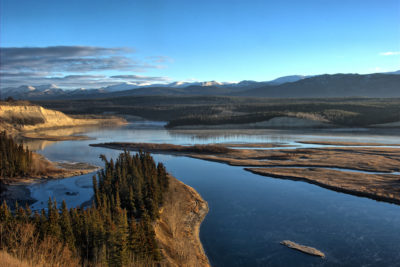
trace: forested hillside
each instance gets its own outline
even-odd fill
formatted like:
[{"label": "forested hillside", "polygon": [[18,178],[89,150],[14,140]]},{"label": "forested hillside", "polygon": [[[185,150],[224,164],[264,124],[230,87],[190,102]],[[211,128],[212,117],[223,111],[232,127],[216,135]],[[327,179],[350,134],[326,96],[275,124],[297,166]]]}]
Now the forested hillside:
[{"label": "forested hillside", "polygon": [[164,195],[168,187],[168,177],[164,166],[160,163],[156,165],[152,157],[146,153],[140,153],[133,155],[125,151],[114,161],[101,156],[105,164],[104,169],[93,177],[94,200],[91,207],[84,209],[79,207],[68,210],[65,201],[59,209],[55,200],[49,199],[47,210],[33,212],[28,208],[17,207],[16,211],[11,211],[4,202],[0,208],[0,222],[1,248],[21,259],[28,259],[35,263],[45,262],[50,265],[77,266],[81,265],[92,266],[144,266],[161,261],[161,254],[157,246],[152,222],[159,216],[159,209],[163,203]]},{"label": "forested hillside", "polygon": [[33,167],[33,154],[26,148],[21,144],[16,143],[11,136],[8,136],[6,132],[0,132],[0,194],[5,190],[5,186],[4,179],[7,178],[19,177],[29,175],[36,171]]}]

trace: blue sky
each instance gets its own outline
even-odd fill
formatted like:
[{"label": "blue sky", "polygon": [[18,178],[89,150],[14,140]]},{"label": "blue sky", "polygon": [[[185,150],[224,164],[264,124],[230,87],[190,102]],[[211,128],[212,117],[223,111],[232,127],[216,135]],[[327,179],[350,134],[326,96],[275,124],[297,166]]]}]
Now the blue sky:
[{"label": "blue sky", "polygon": [[[32,81],[33,84],[57,81],[66,86],[78,86],[80,82],[86,87],[96,83],[103,84],[126,81],[139,82],[163,82],[181,80],[210,80],[229,81],[252,80],[263,81],[286,75],[299,74],[307,75],[327,73],[368,73],[400,70],[400,0],[368,0],[254,1],[216,0],[191,1],[145,0],[141,1],[79,0],[53,0],[49,1],[35,0],[1,0],[0,5],[0,43],[2,54],[2,86]],[[69,63],[72,59],[81,59],[69,64],[75,66],[85,64],[87,68],[61,67],[62,63],[53,64],[57,58],[64,57],[62,52],[49,55],[48,51],[32,49],[28,51],[21,48],[43,48],[56,46],[81,48],[62,60]],[[95,58],[100,66],[89,69]],[[44,54],[46,61],[32,62]],[[20,59],[19,53],[25,55],[29,64]],[[70,83],[62,78],[67,76],[76,81]],[[19,72],[25,74],[24,78],[15,78]],[[107,60],[107,67],[98,60]],[[93,60],[82,63],[82,58]],[[40,67],[39,63],[47,63]],[[126,78],[110,78],[110,76]]]}]

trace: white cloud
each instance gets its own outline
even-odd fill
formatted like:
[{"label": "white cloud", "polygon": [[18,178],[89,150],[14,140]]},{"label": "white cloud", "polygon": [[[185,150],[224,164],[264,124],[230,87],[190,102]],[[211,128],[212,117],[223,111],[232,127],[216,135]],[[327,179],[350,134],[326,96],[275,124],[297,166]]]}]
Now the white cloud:
[{"label": "white cloud", "polygon": [[400,55],[400,51],[390,51],[388,52],[381,52],[380,55],[383,56],[391,56]]}]

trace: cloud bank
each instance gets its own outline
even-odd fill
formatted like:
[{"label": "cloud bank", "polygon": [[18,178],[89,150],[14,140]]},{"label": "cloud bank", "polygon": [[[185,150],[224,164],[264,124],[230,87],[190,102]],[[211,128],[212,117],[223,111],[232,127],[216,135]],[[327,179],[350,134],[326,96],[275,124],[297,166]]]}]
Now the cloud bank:
[{"label": "cloud bank", "polygon": [[[113,48],[86,46],[49,46],[47,47],[6,47],[0,48],[0,85],[2,88],[12,86],[16,86],[24,84],[37,85],[47,83],[54,83],[62,87],[97,87],[109,85],[124,81],[145,82],[149,83],[157,81],[166,81],[169,79],[165,77],[140,76],[133,74],[123,74],[126,73],[144,72],[154,69],[165,68],[162,64],[170,62],[169,58],[161,56],[148,57],[144,60],[137,60],[133,58],[134,50],[130,48],[119,47]],[[120,73],[120,75],[106,75],[111,72],[114,73]]]},{"label": "cloud bank", "polygon": [[167,77],[154,77],[135,75],[116,75],[114,76],[110,76],[110,78],[120,79],[137,81],[141,81],[152,82],[152,81],[156,82],[160,82],[169,81],[169,78]]}]

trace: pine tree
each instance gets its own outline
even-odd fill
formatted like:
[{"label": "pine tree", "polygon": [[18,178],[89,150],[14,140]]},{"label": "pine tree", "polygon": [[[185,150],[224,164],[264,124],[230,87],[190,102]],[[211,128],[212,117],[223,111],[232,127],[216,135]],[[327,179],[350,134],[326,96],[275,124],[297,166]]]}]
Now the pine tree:
[{"label": "pine tree", "polygon": [[61,228],[62,237],[64,244],[68,245],[69,248],[74,248],[75,244],[75,239],[74,234],[72,228],[70,214],[67,208],[66,202],[63,199],[61,211],[61,215],[59,220],[60,230]]},{"label": "pine tree", "polygon": [[49,197],[48,204],[48,219],[47,234],[56,238],[58,238],[62,236],[62,234],[60,226],[58,220],[59,222],[59,212],[57,208],[57,203],[50,198]]}]

